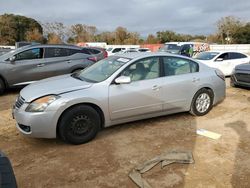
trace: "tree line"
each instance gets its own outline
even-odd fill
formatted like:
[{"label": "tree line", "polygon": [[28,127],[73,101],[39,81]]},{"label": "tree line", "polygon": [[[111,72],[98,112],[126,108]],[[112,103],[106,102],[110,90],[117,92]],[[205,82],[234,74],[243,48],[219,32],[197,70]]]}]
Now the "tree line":
[{"label": "tree line", "polygon": [[119,26],[113,31],[106,31],[102,32],[98,31],[97,27],[84,24],[76,24],[67,26],[59,22],[40,23],[34,19],[23,16],[10,14],[0,15],[0,44],[5,45],[14,45],[15,42],[24,41],[53,44],[68,43],[75,44],[81,42],[105,42],[108,44],[152,44],[163,43],[173,41],[192,41],[214,43],[223,44],[238,43],[236,44],[250,43],[250,22],[246,23],[237,18],[230,16],[224,17],[217,21],[216,26],[217,29],[215,33],[208,36],[202,35],[198,35],[180,34],[170,30],[159,31],[154,34],[150,34],[146,37],[143,38],[139,33],[129,31],[124,27]]}]

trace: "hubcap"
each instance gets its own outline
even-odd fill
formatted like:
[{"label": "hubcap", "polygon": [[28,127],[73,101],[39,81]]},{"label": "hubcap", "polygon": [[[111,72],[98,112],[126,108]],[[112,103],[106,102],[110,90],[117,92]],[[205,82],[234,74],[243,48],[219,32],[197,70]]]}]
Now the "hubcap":
[{"label": "hubcap", "polygon": [[89,133],[92,127],[91,125],[91,121],[88,116],[84,115],[78,115],[74,117],[71,123],[71,124],[70,128],[73,134],[76,135],[80,136],[85,134]]},{"label": "hubcap", "polygon": [[199,95],[196,100],[196,108],[199,113],[203,113],[207,111],[209,109],[210,105],[210,100],[211,102],[209,95],[207,93],[203,93]]}]

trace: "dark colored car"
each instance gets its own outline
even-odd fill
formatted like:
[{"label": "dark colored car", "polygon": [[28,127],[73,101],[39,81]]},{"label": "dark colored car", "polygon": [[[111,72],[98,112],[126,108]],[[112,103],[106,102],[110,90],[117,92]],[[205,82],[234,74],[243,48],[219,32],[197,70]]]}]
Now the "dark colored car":
[{"label": "dark colored car", "polygon": [[247,64],[243,64],[236,66],[234,71],[232,75],[231,76],[231,86],[238,86],[249,87],[250,89],[250,63],[245,63]]},{"label": "dark colored car", "polygon": [[[3,93],[6,88],[25,85],[32,83],[38,80],[58,75],[67,74],[75,72],[83,69],[91,65],[102,57],[99,57],[100,50],[95,50],[99,53],[95,54],[89,52],[90,48],[83,48],[71,45],[43,45],[39,44],[37,45],[30,45],[22,47],[10,52],[0,56],[0,93]],[[92,51],[95,49],[91,49]]]},{"label": "dark colored car", "polygon": [[17,186],[15,176],[10,162],[8,158],[4,153],[0,151],[0,188],[16,188]]}]

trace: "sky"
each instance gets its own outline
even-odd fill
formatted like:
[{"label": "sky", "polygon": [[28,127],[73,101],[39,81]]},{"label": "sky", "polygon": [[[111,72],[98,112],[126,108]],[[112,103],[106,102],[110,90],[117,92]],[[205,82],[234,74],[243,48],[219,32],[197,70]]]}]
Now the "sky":
[{"label": "sky", "polygon": [[149,34],[154,34],[158,31],[172,30],[172,31],[183,34],[199,34],[208,35],[216,32],[216,22],[221,18],[227,16],[233,16],[238,18],[245,22],[250,22],[250,0],[83,0],[0,0],[0,14],[9,13],[21,15],[33,18],[42,23],[51,22],[61,22],[67,25],[77,24],[77,23],[95,26],[97,27],[98,31],[113,31],[119,26],[125,27],[130,31],[137,32],[146,37]]}]

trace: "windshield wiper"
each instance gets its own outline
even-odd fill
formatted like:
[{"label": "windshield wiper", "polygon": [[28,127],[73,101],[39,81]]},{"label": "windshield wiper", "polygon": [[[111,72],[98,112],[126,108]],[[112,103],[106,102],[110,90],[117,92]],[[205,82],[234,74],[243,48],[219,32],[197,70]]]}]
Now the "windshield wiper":
[{"label": "windshield wiper", "polygon": [[81,77],[79,77],[78,73],[74,73],[70,75],[72,76],[70,77],[72,77],[79,80],[84,81]]}]

